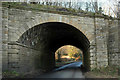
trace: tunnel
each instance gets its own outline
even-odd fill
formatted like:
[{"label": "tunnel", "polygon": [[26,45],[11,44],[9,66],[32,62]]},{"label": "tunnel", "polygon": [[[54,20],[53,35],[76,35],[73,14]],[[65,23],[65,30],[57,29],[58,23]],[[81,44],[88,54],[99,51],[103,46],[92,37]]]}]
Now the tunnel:
[{"label": "tunnel", "polygon": [[18,41],[20,43],[30,47],[36,50],[40,51],[40,56],[35,57],[35,64],[37,69],[39,69],[40,68],[48,71],[54,69],[55,65],[55,54],[56,50],[62,46],[67,45],[72,45],[82,50],[83,52],[83,60],[84,58],[83,63],[84,67],[89,70],[90,66],[89,51],[90,43],[86,36],[82,33],[83,32],[73,26],[65,23],[59,22],[48,22],[46,23],[40,24],[33,27],[28,30],[22,34]]}]

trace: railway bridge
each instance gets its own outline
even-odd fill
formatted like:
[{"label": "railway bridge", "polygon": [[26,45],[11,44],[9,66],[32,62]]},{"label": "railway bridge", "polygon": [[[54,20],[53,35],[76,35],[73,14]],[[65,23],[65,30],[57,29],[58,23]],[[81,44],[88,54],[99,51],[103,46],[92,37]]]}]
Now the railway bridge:
[{"label": "railway bridge", "polygon": [[111,65],[115,65],[116,66],[120,65],[120,46],[119,48],[120,42],[120,29],[119,20],[115,19],[107,19],[103,17],[91,17],[87,16],[71,15],[58,14],[49,12],[38,11],[40,12],[35,11],[16,9],[14,9],[2,8],[2,27],[0,27],[0,38],[1,36],[0,41],[2,56],[2,63],[3,71],[8,70],[14,70],[23,73],[33,71],[40,69],[50,70],[54,68],[55,66],[55,51],[62,46],[67,45],[71,45],[75,46],[83,51],[83,64],[86,69],[91,70],[95,68],[99,68],[106,67]]}]

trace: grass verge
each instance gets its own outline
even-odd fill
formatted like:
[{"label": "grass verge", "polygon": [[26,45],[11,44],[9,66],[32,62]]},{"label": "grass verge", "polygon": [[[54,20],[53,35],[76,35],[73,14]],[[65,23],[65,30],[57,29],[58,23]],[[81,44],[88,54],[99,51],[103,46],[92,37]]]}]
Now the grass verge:
[{"label": "grass verge", "polygon": [[115,66],[107,66],[109,67],[99,69],[95,69],[91,71],[85,73],[86,78],[119,78],[118,71],[119,73],[119,67]]}]

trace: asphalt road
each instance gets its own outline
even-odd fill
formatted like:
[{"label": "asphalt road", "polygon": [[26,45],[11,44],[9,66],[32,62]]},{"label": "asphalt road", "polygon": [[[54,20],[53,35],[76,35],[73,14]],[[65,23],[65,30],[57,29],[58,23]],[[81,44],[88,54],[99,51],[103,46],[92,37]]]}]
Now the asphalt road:
[{"label": "asphalt road", "polygon": [[80,69],[81,64],[82,66],[82,62],[73,62],[75,63],[68,64],[56,69],[53,71],[49,73],[48,73],[38,76],[38,78],[85,78],[84,75],[83,75],[81,70]]},{"label": "asphalt road", "polygon": [[68,68],[80,68],[82,64],[82,61],[78,61],[80,62],[74,62],[63,66],[55,69],[52,71],[56,71]]}]

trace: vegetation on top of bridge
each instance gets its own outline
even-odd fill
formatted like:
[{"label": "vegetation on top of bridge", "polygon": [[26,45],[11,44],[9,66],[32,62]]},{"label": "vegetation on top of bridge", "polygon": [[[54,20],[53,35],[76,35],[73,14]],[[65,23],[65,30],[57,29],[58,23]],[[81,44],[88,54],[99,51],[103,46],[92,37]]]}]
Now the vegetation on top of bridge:
[{"label": "vegetation on top of bridge", "polygon": [[96,13],[88,11],[78,10],[71,8],[65,8],[58,6],[43,5],[39,4],[29,4],[25,3],[13,2],[3,2],[2,5],[3,7],[12,8],[21,9],[25,10],[40,11],[52,13],[54,13],[66,15],[73,15],[77,16],[90,17],[96,17],[108,19],[116,19],[111,17],[110,17],[107,15],[102,14],[100,13]]}]

